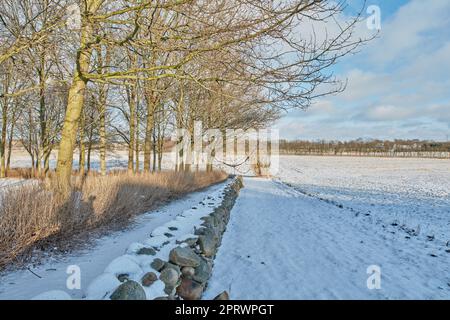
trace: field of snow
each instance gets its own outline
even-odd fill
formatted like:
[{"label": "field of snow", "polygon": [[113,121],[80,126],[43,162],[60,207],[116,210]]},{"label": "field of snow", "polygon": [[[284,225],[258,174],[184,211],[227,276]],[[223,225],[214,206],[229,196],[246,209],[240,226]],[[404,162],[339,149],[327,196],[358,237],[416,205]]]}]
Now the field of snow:
[{"label": "field of snow", "polygon": [[0,180],[0,193],[2,189],[3,189],[15,186],[19,186],[23,184],[26,181],[22,179],[12,178],[3,178],[1,179]]},{"label": "field of snow", "polygon": [[[450,250],[441,244],[427,241],[417,237],[409,237],[393,227],[389,231],[367,219],[360,219],[351,211],[307,195],[279,181],[249,177],[244,180],[244,187],[231,214],[231,219],[218,253],[209,286],[205,294],[206,299],[211,298],[220,290],[228,289],[231,299],[450,299]],[[380,267],[380,289],[369,289],[367,283],[373,271],[366,272],[374,266]]]},{"label": "field of snow", "polygon": [[[127,168],[128,162],[128,154],[127,150],[108,151],[106,157],[107,170],[118,169],[123,169]],[[26,168],[31,166],[31,160],[30,156],[26,153],[22,151],[17,151],[13,153],[11,161],[11,168],[21,167]],[[94,151],[91,156],[91,170],[100,170],[100,160],[98,152]],[[172,169],[174,166],[170,153],[165,153],[163,161],[163,169]],[[49,164],[51,169],[56,168],[57,160],[57,152],[55,151],[51,153],[49,160]],[[79,161],[79,154],[75,151],[73,159],[73,165],[74,169],[78,169]],[[143,166],[142,160],[144,156],[142,152],[140,155],[141,163],[141,169]]]},{"label": "field of snow", "polygon": [[450,241],[450,161],[433,159],[368,158],[348,157],[314,157],[282,156],[280,163],[280,171],[278,175],[280,179],[301,191],[343,207],[390,232],[395,232],[400,228],[425,240],[434,239],[433,243],[443,245]]},{"label": "field of snow", "polygon": [[[450,299],[450,163],[446,160],[415,159],[281,156],[279,174],[271,179],[246,176],[243,187],[231,214],[231,218],[215,260],[212,277],[204,296],[205,300],[212,298],[226,289],[232,299]],[[111,289],[113,277],[103,275],[120,272],[126,258],[130,265],[138,265],[136,279],[148,268],[146,261],[136,261],[128,257],[139,242],[145,243],[150,234],[160,233],[161,228],[179,220],[191,211],[192,206],[200,208],[199,214],[206,213],[210,208],[200,209],[205,198],[216,204],[224,184],[220,184],[172,203],[157,211],[138,217],[133,227],[97,240],[92,248],[63,257],[57,257],[31,269],[13,272],[0,277],[0,299],[28,299],[48,290],[66,291],[73,298],[100,298]],[[68,265],[79,265],[82,271],[82,290],[68,291],[66,287]],[[374,266],[380,270],[380,289],[368,288]],[[191,229],[193,225],[187,224],[179,230]],[[55,292],[41,298],[54,298]],[[158,292],[148,292],[151,297]]]},{"label": "field of snow", "polygon": [[[361,158],[285,156],[281,158],[279,176],[273,179],[247,177],[240,195],[232,212],[230,222],[219,250],[206,298],[212,298],[219,289],[228,290],[232,299],[450,299],[450,164],[443,160]],[[374,266],[380,268],[381,289],[369,289],[367,282]]]}]

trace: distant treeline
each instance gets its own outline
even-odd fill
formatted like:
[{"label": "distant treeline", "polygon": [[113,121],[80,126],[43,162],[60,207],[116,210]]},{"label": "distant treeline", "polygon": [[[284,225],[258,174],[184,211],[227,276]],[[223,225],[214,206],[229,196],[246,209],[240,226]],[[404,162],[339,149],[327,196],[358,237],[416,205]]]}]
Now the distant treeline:
[{"label": "distant treeline", "polygon": [[292,141],[280,140],[280,154],[310,155],[321,155],[328,156],[332,155],[341,156],[368,156],[391,157],[414,157],[437,158],[450,158],[450,142],[442,142],[411,140],[395,140],[391,141],[375,140],[366,141],[366,140],[359,139],[350,141],[310,141],[296,140]]}]

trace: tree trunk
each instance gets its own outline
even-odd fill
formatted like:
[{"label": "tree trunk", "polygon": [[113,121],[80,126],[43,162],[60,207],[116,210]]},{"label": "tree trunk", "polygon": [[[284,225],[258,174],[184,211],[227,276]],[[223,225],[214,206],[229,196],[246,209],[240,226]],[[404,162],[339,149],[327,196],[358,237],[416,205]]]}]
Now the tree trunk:
[{"label": "tree trunk", "polygon": [[86,0],[86,8],[87,12],[83,13],[81,30],[80,47],[77,53],[76,67],[74,71],[73,80],[69,92],[66,112],[58,154],[57,171],[57,181],[60,191],[66,193],[70,190],[73,161],[73,154],[76,141],[79,119],[84,103],[84,97],[87,80],[83,75],[89,73],[89,67],[92,51],[90,44],[93,33],[92,23],[89,19],[89,16],[95,14],[102,3],[102,0]]},{"label": "tree trunk", "polygon": [[157,139],[156,134],[155,120],[154,118],[153,129],[152,146],[153,158],[153,162],[152,171],[155,172],[156,170],[156,163],[157,157],[156,150],[157,152],[156,147],[157,142],[156,139]]},{"label": "tree trunk", "polygon": [[88,143],[87,154],[87,172],[90,172],[91,166],[91,156],[92,146],[92,142],[90,142]]},{"label": "tree trunk", "polygon": [[[100,118],[99,117],[100,125],[99,123],[100,146],[100,170],[102,176],[106,175],[106,114],[107,110],[106,105],[107,105],[108,87],[106,84],[100,84],[99,108]],[[98,59],[99,73],[103,73],[107,72],[107,67],[110,63],[110,49],[106,47],[105,60],[103,60],[102,52],[101,48],[98,52]]]},{"label": "tree trunk", "polygon": [[144,151],[144,172],[150,172],[150,164],[152,144],[153,121],[154,117],[155,101],[154,94],[149,87],[147,90],[146,95],[147,109],[146,128],[145,132]]},{"label": "tree trunk", "polygon": [[80,121],[80,125],[79,146],[79,173],[82,177],[85,173],[85,134],[84,136],[85,128],[85,116],[83,110],[81,116]]},{"label": "tree trunk", "polygon": [[129,128],[130,134],[129,138],[128,157],[128,170],[131,171],[135,171],[134,166],[134,156],[136,140],[135,138],[136,134],[136,86],[131,86],[130,90],[129,105],[130,111]]},{"label": "tree trunk", "polygon": [[106,111],[104,107],[103,101],[100,101],[100,119],[99,117],[100,125],[99,129],[100,141],[99,151],[100,155],[100,169],[101,175],[106,175],[106,117],[105,113]]},{"label": "tree trunk", "polygon": [[52,150],[53,149],[49,148],[46,153],[45,155],[44,162],[44,171],[46,175],[49,172],[50,168],[50,162],[49,162]]},{"label": "tree trunk", "polygon": [[[149,172],[150,170],[151,149],[152,143],[152,136],[153,114],[148,112],[147,116],[146,127],[145,135],[144,148],[144,172]],[[150,112],[150,108],[149,107],[149,112]]]},{"label": "tree trunk", "polygon": [[[129,116],[129,135],[128,158],[128,171],[132,172],[136,172],[134,165],[134,159],[136,143],[136,113],[137,105],[136,101],[137,97],[137,90],[138,80],[134,80],[131,86],[129,86],[127,91],[128,95],[130,113]],[[131,68],[137,68],[137,58],[135,53],[130,53]]]},{"label": "tree trunk", "polygon": [[6,135],[7,131],[8,113],[8,106],[9,102],[6,94],[8,93],[9,87],[9,75],[6,75],[3,85],[4,97],[3,96],[2,119],[1,133],[0,142],[0,178],[4,178],[6,175],[6,153],[5,155],[6,147]]},{"label": "tree trunk", "polygon": [[39,77],[39,117],[40,131],[39,152],[37,162],[38,160],[38,174],[42,174],[41,169],[42,162],[47,146],[47,141],[46,137],[47,133],[46,114],[46,105],[45,94],[46,88],[45,83],[46,79],[45,70],[45,51],[42,51],[40,56]]},{"label": "tree trunk", "polygon": [[138,173],[140,172],[140,138],[139,140],[140,134],[140,119],[138,115],[136,118],[136,136],[135,155],[135,172]]},{"label": "tree trunk", "polygon": [[13,135],[15,124],[15,113],[14,111],[12,118],[12,120],[10,128],[10,133],[8,139],[8,151],[7,155],[6,172],[6,176],[7,174],[7,173],[10,169],[11,158],[12,152],[12,147]]},{"label": "tree trunk", "polygon": [[6,147],[6,141],[7,121],[7,102],[5,102],[5,103],[2,110],[2,129],[0,145],[0,163],[0,177],[3,178],[6,176],[6,153],[5,155]]}]

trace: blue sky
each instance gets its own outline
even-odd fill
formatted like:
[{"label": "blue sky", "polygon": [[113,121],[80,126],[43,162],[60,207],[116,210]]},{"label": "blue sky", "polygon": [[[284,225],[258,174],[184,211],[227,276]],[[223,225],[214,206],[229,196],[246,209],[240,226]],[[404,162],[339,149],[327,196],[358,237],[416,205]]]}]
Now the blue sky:
[{"label": "blue sky", "polygon": [[[333,70],[337,77],[349,81],[346,91],[336,96],[330,96],[318,99],[308,111],[291,111],[277,123],[282,138],[295,139],[321,139],[344,140],[359,138],[378,138],[382,139],[411,138],[445,140],[450,130],[450,0],[368,0],[367,5],[378,5],[381,10],[382,25],[379,36],[358,53],[342,60]],[[349,0],[346,15],[359,9],[364,2],[361,0]],[[361,24],[362,32],[368,32],[365,24]]]}]

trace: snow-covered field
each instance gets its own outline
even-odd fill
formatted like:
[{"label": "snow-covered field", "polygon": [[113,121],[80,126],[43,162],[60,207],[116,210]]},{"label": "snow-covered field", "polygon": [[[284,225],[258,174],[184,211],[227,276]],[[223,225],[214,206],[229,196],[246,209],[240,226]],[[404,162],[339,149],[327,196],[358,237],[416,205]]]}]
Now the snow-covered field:
[{"label": "snow-covered field", "polygon": [[24,180],[20,179],[10,178],[2,178],[4,179],[0,179],[0,193],[2,189],[13,186],[17,186],[22,184]]},{"label": "snow-covered field", "polygon": [[[450,162],[446,160],[281,156],[279,175],[271,179],[247,177],[243,180],[245,186],[237,200],[215,261],[212,277],[203,298],[209,299],[226,289],[232,299],[450,299]],[[99,297],[110,289],[112,277],[101,276],[107,273],[120,273],[124,263],[116,263],[125,257],[130,264],[139,266],[136,278],[146,271],[148,261],[136,261],[128,256],[138,241],[144,243],[152,233],[161,233],[161,228],[177,221],[177,216],[191,216],[193,206],[200,208],[199,215],[206,214],[210,208],[199,205],[208,197],[212,207],[218,203],[224,183],[174,202],[159,210],[139,217],[132,228],[98,239],[92,248],[63,257],[58,257],[32,269],[13,272],[0,278],[0,299],[30,298],[49,290],[65,290],[72,298]],[[68,265],[79,265],[82,272],[82,289],[69,291],[66,287]],[[377,267],[380,271],[380,289],[369,289],[367,280],[373,280]],[[108,281],[89,290],[89,285],[100,276]],[[172,240],[185,236],[182,232],[192,229],[192,219]],[[160,252],[165,256],[171,245]],[[147,293],[152,297],[156,292]]]},{"label": "snow-covered field", "polygon": [[[450,299],[450,242],[450,176],[450,162],[443,160],[361,158],[286,156],[281,159],[281,169],[278,176],[272,180],[248,177],[244,181],[245,186],[232,212],[230,222],[218,254],[206,298],[211,298],[219,288],[228,288],[231,299]],[[374,272],[379,267],[381,289],[368,289],[367,280],[373,280]]]},{"label": "snow-covered field", "polygon": [[[108,151],[106,157],[107,170],[120,169],[127,168],[128,160],[128,154],[127,150]],[[22,151],[17,151],[13,153],[11,161],[11,168],[23,167],[24,168],[31,167],[31,159],[29,155]],[[91,170],[100,170],[100,160],[98,152],[94,151],[91,156]],[[174,166],[172,159],[171,154],[165,152],[162,164],[163,164],[163,169],[172,169]],[[57,152],[55,151],[51,153],[49,160],[49,164],[51,169],[56,168],[57,160]],[[73,163],[74,169],[78,169],[79,161],[79,154],[75,151],[73,159]],[[142,152],[140,155],[141,163],[142,168],[143,166],[142,160],[144,156]]]},{"label": "snow-covered field", "polygon": [[[279,178],[304,192],[330,201],[351,210],[363,217],[367,216],[366,220],[376,224],[390,232],[395,232],[399,227],[416,234],[422,239],[434,238],[433,243],[445,244],[450,238],[450,161],[433,159],[368,158],[348,157],[312,157],[282,156],[281,161]],[[391,228],[396,224],[396,228]]]}]

